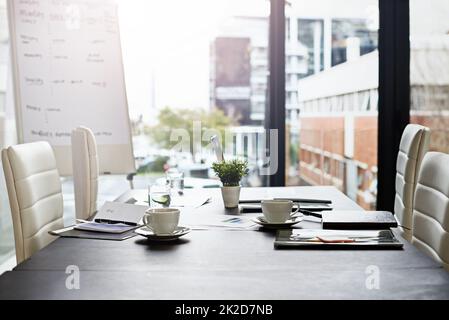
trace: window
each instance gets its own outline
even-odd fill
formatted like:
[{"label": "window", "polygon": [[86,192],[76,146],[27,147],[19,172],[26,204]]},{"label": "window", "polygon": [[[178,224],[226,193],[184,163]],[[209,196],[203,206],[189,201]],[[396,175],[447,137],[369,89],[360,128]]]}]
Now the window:
[{"label": "window", "polygon": [[377,30],[370,30],[367,20],[365,19],[351,18],[353,19],[332,19],[332,66],[348,61],[373,51],[377,49]]},{"label": "window", "polygon": [[376,204],[377,184],[377,98],[378,78],[378,59],[377,46],[378,24],[378,0],[353,0],[319,1],[295,0],[286,6],[286,16],[292,21],[297,21],[297,26],[289,26],[297,35],[286,42],[286,55],[291,47],[295,47],[303,65],[295,69],[286,62],[286,73],[294,73],[298,83],[287,82],[286,88],[289,92],[286,108],[289,112],[286,121],[287,138],[286,163],[287,185],[334,185],[366,209],[374,209]]},{"label": "window", "polygon": [[410,122],[420,124],[431,128],[430,150],[449,153],[449,27],[449,2],[442,0],[434,0],[430,6],[428,1],[420,0],[410,0],[410,82]]},{"label": "window", "polygon": [[324,24],[322,19],[318,20],[308,19],[298,19],[298,38],[297,40],[299,44],[307,48],[307,71],[300,77],[305,77],[312,74],[323,70],[324,66],[324,39],[323,28]]},{"label": "window", "polygon": [[7,17],[6,8],[6,0],[0,0],[0,61],[0,112],[4,113],[5,111],[6,94],[7,72],[8,43],[8,33],[7,22],[6,15]]},{"label": "window", "polygon": [[[209,167],[216,158],[208,146],[208,129],[218,129],[222,142],[228,142],[224,158],[246,157],[250,167],[250,176],[242,183],[247,186],[258,186],[263,183],[257,174],[262,161],[265,108],[267,102],[269,2],[264,0],[241,1],[237,0],[196,0],[194,6],[190,1],[180,0],[169,1],[119,0],[120,23],[129,108],[133,129],[134,152],[138,162],[137,186],[144,186],[161,178],[168,167],[176,167],[188,177],[205,178],[215,178]],[[185,130],[191,140],[186,144],[179,143],[182,135],[177,136],[179,129]],[[194,120],[202,121],[200,126],[194,130]],[[196,129],[200,130],[200,136],[192,134]],[[229,132],[232,138],[227,138],[225,132]]]},{"label": "window", "polygon": [[[11,106],[10,96],[6,94],[8,84],[9,44],[9,40],[6,5],[6,0],[0,0],[0,149],[8,145],[15,142],[15,123],[12,104]],[[14,245],[13,230],[8,198],[5,181],[3,173],[3,169],[0,164],[0,253],[0,265],[8,259],[14,256]]]},{"label": "window", "polygon": [[[267,101],[268,75],[268,34],[270,3],[264,0],[196,0],[194,4],[186,0],[160,1],[134,0],[118,0],[121,38],[129,109],[132,127],[134,154],[138,169],[134,186],[140,189],[165,178],[164,170],[175,166],[194,182],[204,183],[204,179],[196,180],[191,178],[215,178],[209,167],[216,158],[208,146],[208,137],[213,133],[222,134],[222,142],[226,142],[225,157],[246,157],[249,163],[250,175],[242,184],[246,186],[261,186],[263,182],[258,173],[263,164],[264,140],[263,126]],[[0,0],[0,147],[16,143],[14,109],[6,96],[9,48],[6,0]],[[0,262],[14,254],[14,243],[10,211],[3,174],[0,176]],[[125,177],[101,177],[99,200],[111,200],[128,187]],[[71,180],[63,179],[64,204],[73,212],[73,190]],[[176,129],[182,129],[189,134],[186,149],[180,143],[180,136],[176,135]],[[198,144],[193,133],[197,128],[200,134]],[[199,126],[194,128],[197,119]],[[71,220],[75,216],[69,214]]]}]

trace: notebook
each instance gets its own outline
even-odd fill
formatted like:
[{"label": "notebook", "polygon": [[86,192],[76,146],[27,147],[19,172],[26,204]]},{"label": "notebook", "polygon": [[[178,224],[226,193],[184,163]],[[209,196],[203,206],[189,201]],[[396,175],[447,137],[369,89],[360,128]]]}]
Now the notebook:
[{"label": "notebook", "polygon": [[138,226],[130,226],[129,224],[117,223],[105,223],[89,222],[85,222],[87,223],[83,223],[75,225],[74,228],[76,230],[80,230],[94,232],[113,233],[118,234],[126,232],[134,229]]},{"label": "notebook", "polygon": [[331,230],[309,229],[286,229],[284,230],[278,230],[274,244],[276,248],[322,249],[401,249],[403,245],[394,235],[391,230]]},{"label": "notebook", "polygon": [[347,230],[352,229],[352,230],[375,229],[388,229],[397,227],[397,222],[394,216],[391,212],[383,211],[333,211],[331,212],[322,212],[322,223],[323,229],[343,229]]},{"label": "notebook", "polygon": [[120,241],[128,239],[133,237],[137,235],[133,229],[129,231],[121,233],[109,233],[92,231],[78,230],[74,229],[74,225],[69,227],[57,230],[49,231],[50,234],[57,236],[69,238],[81,238],[88,239],[107,240],[111,240]]}]

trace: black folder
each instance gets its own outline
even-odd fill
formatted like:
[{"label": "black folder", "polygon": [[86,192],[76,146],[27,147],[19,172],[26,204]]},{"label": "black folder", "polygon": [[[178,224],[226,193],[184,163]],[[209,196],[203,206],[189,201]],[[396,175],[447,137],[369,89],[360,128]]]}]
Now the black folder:
[{"label": "black folder", "polygon": [[397,227],[397,222],[394,216],[391,212],[383,211],[361,211],[342,211],[322,212],[322,223],[323,229],[336,229],[353,230],[376,229],[388,229]]}]

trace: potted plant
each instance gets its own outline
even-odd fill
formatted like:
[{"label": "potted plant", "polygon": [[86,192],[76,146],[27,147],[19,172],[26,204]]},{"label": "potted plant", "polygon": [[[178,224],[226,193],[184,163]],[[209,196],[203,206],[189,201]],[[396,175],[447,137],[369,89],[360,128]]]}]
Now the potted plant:
[{"label": "potted plant", "polygon": [[235,159],[233,160],[217,162],[213,163],[212,168],[217,176],[218,176],[223,185],[221,189],[222,193],[223,201],[226,208],[233,208],[238,207],[240,192],[240,182],[243,176],[248,175],[248,166],[247,162],[241,160]]}]

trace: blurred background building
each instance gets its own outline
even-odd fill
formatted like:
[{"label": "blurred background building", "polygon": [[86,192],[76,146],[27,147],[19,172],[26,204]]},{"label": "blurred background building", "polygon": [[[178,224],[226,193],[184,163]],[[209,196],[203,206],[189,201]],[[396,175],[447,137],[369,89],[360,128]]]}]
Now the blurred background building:
[{"label": "blurred background building", "polygon": [[[350,11],[347,7],[334,13],[321,11],[314,5],[298,8],[293,4],[286,8],[286,33],[285,63],[287,127],[287,180],[289,185],[306,184],[332,184],[358,198],[359,202],[374,204],[375,195],[363,191],[369,189],[375,190],[375,179],[377,156],[377,59],[363,69],[359,68],[361,56],[371,53],[372,58],[377,56],[377,24],[372,21],[378,17],[365,18],[367,7],[354,6]],[[211,108],[218,107],[238,122],[237,140],[241,134],[249,141],[241,147],[253,148],[250,143],[257,140],[247,138],[254,131],[254,127],[244,130],[247,125],[263,127],[264,114],[267,101],[268,77],[268,43],[266,33],[268,26],[268,17],[234,16],[232,22],[223,26],[211,43],[210,60],[210,94]],[[366,142],[354,151],[354,144],[361,139]],[[356,183],[360,174],[367,177],[362,184]],[[244,149],[239,154],[249,154]],[[350,140],[351,135],[357,137]]]},{"label": "blurred background building", "polygon": [[[229,116],[242,115],[237,117],[239,125],[258,125],[263,126],[267,98],[268,78],[268,17],[264,16],[259,17],[249,16],[235,16],[219,29],[217,37],[211,42],[210,59],[210,99],[212,108],[217,107],[224,110]],[[308,48],[300,42],[298,36],[299,18],[292,18],[287,20],[288,34],[286,46],[286,104],[289,109],[297,106],[298,88],[298,80],[308,74],[310,65],[314,68],[313,57],[310,62]],[[241,107],[237,103],[242,103]]]}]

